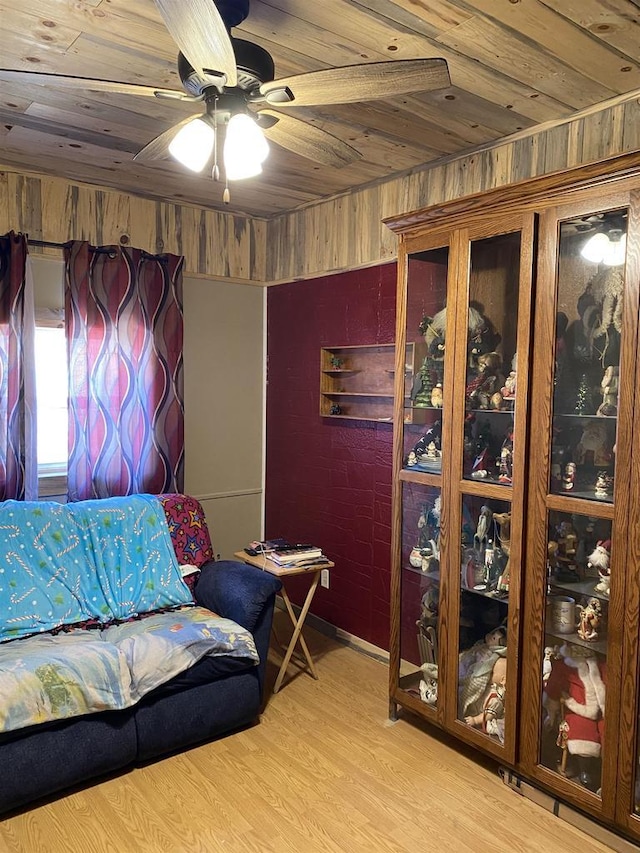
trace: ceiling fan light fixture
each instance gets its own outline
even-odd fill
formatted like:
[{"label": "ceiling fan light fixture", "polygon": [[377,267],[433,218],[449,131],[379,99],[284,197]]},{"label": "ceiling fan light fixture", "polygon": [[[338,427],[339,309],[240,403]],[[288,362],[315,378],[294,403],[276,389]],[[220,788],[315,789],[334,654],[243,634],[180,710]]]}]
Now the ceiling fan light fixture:
[{"label": "ceiling fan light fixture", "polygon": [[611,231],[609,235],[609,243],[602,262],[607,266],[620,266],[624,264],[626,256],[626,234],[619,231]]},{"label": "ceiling fan light fixture", "polygon": [[180,129],[171,142],[168,147],[172,156],[187,168],[195,172],[201,172],[208,161],[213,150],[215,132],[212,126],[202,119],[196,118]]},{"label": "ceiling fan light fixture", "polygon": [[604,232],[598,232],[587,240],[581,250],[582,257],[586,260],[597,264],[602,262],[609,245],[609,238]]},{"label": "ceiling fan light fixture", "polygon": [[256,176],[262,172],[262,164],[268,155],[269,147],[263,132],[254,119],[244,113],[237,113],[231,117],[227,126],[223,157],[226,176],[228,180],[239,180]]}]

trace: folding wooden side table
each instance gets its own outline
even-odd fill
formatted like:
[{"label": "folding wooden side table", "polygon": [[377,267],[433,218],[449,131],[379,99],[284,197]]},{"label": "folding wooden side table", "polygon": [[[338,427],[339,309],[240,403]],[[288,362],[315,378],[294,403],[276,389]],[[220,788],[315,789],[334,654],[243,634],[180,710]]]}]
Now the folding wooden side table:
[{"label": "folding wooden side table", "polygon": [[[314,564],[302,567],[283,567],[270,560],[264,555],[252,556],[243,551],[239,551],[233,556],[237,559],[274,575],[281,579],[283,583],[281,595],[293,626],[293,633],[285,652],[284,657],[273,688],[273,694],[277,693],[280,689],[296,645],[299,643],[307,663],[308,669],[313,678],[319,678],[302,632],[303,626],[321,577],[322,570],[333,568],[335,564],[330,561]],[[297,618],[286,589],[286,578],[305,574],[311,578],[311,584],[300,612]]]}]

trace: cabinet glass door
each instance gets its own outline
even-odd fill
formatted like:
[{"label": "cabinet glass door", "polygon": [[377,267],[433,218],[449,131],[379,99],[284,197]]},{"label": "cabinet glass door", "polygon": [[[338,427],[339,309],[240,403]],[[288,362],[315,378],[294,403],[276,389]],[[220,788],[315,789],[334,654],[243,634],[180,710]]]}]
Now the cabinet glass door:
[{"label": "cabinet glass door", "polygon": [[597,794],[601,791],[607,664],[612,525],[610,520],[574,513],[551,511],[548,515],[548,536],[547,593],[544,620],[544,653],[541,678],[542,704],[540,764]]},{"label": "cabinet glass door", "polygon": [[402,468],[408,471],[438,474],[442,471],[442,411],[444,396],[447,325],[447,284],[449,247],[409,255],[406,311],[407,377],[405,386],[403,448]]},{"label": "cabinet glass door", "polygon": [[541,684],[540,764],[597,796],[603,797],[603,768],[607,749],[604,720],[610,633],[621,626],[610,625],[611,571],[620,545],[613,545],[613,512],[621,354],[624,347],[622,328],[626,252],[627,208],[621,208],[560,221],[558,233],[555,334],[552,386],[552,425],[548,492],[546,573],[547,580]]},{"label": "cabinet glass door", "polygon": [[440,589],[440,525],[441,497],[439,489],[404,482],[401,558],[400,639],[400,688],[435,709],[438,702],[438,645]]},{"label": "cabinet glass door", "polygon": [[465,479],[488,483],[513,484],[514,428],[517,379],[517,346],[521,235],[519,231],[473,241],[470,247],[470,269],[466,336],[467,340],[465,402],[464,451],[463,475]]},{"label": "cabinet glass door", "polygon": [[[401,603],[392,620],[392,630],[397,636],[392,657],[392,689],[403,704],[415,704],[428,715],[438,713],[439,666],[442,654],[439,632],[441,617],[440,535],[442,500],[441,473],[447,462],[443,433],[445,389],[448,377],[445,359],[448,328],[446,304],[449,269],[449,250],[447,246],[411,253],[407,259],[406,299],[399,310],[399,339],[404,335],[404,362],[396,350],[396,386],[395,465],[399,473],[394,500],[400,507],[398,530],[394,532],[395,551],[400,562],[394,568],[392,596]],[[453,355],[452,351],[446,359],[448,366]],[[453,328],[453,314],[448,327]]]},{"label": "cabinet glass door", "polygon": [[[456,526],[459,530],[459,576],[457,690],[456,720],[476,737],[484,739],[498,755],[515,751],[515,704],[517,685],[517,606],[510,608],[511,601],[518,601],[520,586],[520,562],[524,479],[523,474],[526,377],[518,394],[518,373],[525,377],[528,348],[531,272],[523,258],[523,233],[521,229],[468,241],[468,283],[463,321],[456,328],[456,375],[462,377],[455,401],[456,418],[455,434],[460,438],[461,450],[456,460],[460,482]],[[532,223],[528,224],[527,240],[532,240]]]},{"label": "cabinet glass door", "polygon": [[522,763],[527,772],[563,799],[600,818],[613,819],[619,782],[618,752],[621,736],[620,714],[623,683],[623,634],[627,611],[629,473],[632,459],[631,426],[636,349],[637,298],[628,299],[626,237],[629,218],[628,195],[610,196],[607,209],[599,208],[597,195],[543,213],[540,223],[540,257],[534,333],[534,370],[531,415],[531,450],[525,630],[532,640],[523,675]]}]

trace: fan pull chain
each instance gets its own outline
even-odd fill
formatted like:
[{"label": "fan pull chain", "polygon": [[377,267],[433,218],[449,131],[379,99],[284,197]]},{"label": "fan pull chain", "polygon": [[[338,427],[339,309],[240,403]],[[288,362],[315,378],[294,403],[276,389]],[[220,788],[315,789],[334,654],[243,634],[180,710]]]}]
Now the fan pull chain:
[{"label": "fan pull chain", "polygon": [[220,177],[220,172],[218,162],[218,134],[217,111],[217,96],[214,102],[214,160],[212,174],[213,181],[219,181]]},{"label": "fan pull chain", "polygon": [[223,203],[228,204],[230,203],[230,192],[228,182],[228,178],[226,178],[226,173],[225,175],[226,185],[223,194]]}]

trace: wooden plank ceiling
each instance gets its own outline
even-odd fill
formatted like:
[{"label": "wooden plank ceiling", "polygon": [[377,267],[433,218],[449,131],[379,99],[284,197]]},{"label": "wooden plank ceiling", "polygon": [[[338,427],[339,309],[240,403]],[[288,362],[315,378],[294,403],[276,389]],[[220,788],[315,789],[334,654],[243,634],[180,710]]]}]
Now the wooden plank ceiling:
[{"label": "wooden plank ceiling", "polygon": [[[290,113],[338,136],[362,153],[362,160],[339,169],[323,166],[273,145],[262,176],[233,184],[231,205],[222,204],[222,188],[205,175],[193,175],[167,160],[149,164],[134,163],[132,156],[155,136],[200,109],[197,105],[117,94],[76,93],[48,86],[0,82],[0,166],[83,181],[150,197],[265,218],[476,148],[542,123],[566,120],[569,116],[640,89],[640,8],[633,0],[293,0],[252,0],[249,17],[232,33],[266,47],[274,59],[277,78],[308,71],[372,61],[442,56],[448,62],[452,85],[444,90],[358,104],[298,108]],[[0,0],[0,66],[7,68],[83,76],[181,89],[175,65],[177,49],[152,0]]]}]

